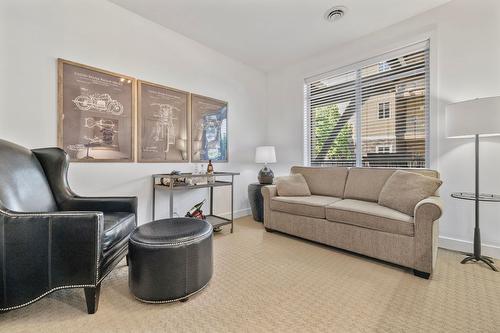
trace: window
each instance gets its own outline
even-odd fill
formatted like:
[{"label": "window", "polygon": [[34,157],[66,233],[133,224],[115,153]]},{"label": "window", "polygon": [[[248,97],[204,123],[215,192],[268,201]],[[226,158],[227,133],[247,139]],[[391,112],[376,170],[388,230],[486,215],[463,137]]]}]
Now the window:
[{"label": "window", "polygon": [[390,103],[388,102],[382,102],[384,103],[379,103],[379,107],[378,116],[379,119],[385,119],[390,118]]},{"label": "window", "polygon": [[393,146],[387,145],[378,145],[376,148],[376,152],[379,153],[383,153],[383,154],[387,153],[391,153],[392,147]]},{"label": "window", "polygon": [[316,165],[364,166],[369,167],[424,167],[428,164],[429,94],[429,49],[426,41],[350,66],[346,69],[323,74],[306,80],[304,88],[305,98],[305,164]]},{"label": "window", "polygon": [[379,72],[383,72],[389,70],[390,70],[390,66],[389,63],[384,61],[385,62],[381,62],[378,64],[379,68]]}]

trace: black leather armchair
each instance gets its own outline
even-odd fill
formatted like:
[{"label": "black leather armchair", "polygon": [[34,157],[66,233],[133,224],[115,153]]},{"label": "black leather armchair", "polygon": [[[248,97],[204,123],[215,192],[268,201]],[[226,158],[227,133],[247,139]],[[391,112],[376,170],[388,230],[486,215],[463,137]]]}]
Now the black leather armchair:
[{"label": "black leather armchair", "polygon": [[0,282],[0,311],[6,311],[29,305],[55,290],[66,288],[84,288],[88,313],[94,313],[97,309],[101,282],[127,253],[129,236],[136,226],[137,197],[80,197],[70,190],[67,180],[69,162],[67,154],[59,148],[50,148],[30,150],[0,139]]}]

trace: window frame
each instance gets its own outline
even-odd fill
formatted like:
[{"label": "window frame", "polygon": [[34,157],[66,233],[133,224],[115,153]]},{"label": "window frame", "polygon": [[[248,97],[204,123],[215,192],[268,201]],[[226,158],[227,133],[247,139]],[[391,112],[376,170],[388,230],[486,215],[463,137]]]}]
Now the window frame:
[{"label": "window frame", "polygon": [[[386,102],[379,102],[378,105],[378,118],[379,120],[383,120],[390,119],[391,115],[390,108],[390,102],[388,101]],[[385,107],[386,105],[387,107],[387,108]]]},{"label": "window frame", "polygon": [[[392,145],[390,144],[383,144],[379,145],[376,145],[376,153],[381,154],[388,153],[392,153]],[[387,147],[387,151],[379,151],[381,150],[385,150]]]},{"label": "window frame", "polygon": [[[438,140],[435,125],[438,120],[436,114],[433,110],[437,108],[436,73],[436,35],[435,31],[431,30],[422,33],[406,40],[392,43],[393,48],[389,47],[370,51],[371,56],[362,60],[327,71],[320,74],[316,74],[305,78],[303,85],[304,89],[303,100],[304,111],[303,142],[303,161],[305,166],[311,166],[311,133],[312,129],[310,124],[311,114],[310,83],[334,77],[350,72],[356,72],[364,67],[378,64],[380,70],[381,64],[385,64],[387,59],[399,57],[413,52],[426,51],[427,53],[425,60],[426,85],[427,89],[425,100],[426,111],[423,120],[426,126],[425,135],[425,154],[424,152],[425,165],[421,168],[438,168],[437,161],[437,150],[436,143]],[[361,131],[357,130],[355,139],[356,145],[356,162],[355,167],[362,167]],[[361,117],[360,112],[356,112],[357,122]],[[389,107],[389,117],[390,119],[391,113]],[[412,165],[408,168],[414,168]]]}]

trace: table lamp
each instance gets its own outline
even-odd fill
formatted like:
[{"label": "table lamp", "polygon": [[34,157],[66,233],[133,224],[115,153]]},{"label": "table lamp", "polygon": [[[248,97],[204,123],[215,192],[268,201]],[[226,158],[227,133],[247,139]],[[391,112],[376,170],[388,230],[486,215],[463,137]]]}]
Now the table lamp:
[{"label": "table lamp", "polygon": [[470,261],[478,262],[482,261],[495,271],[497,271],[492,259],[481,255],[481,244],[479,222],[479,201],[493,201],[482,197],[479,192],[479,137],[500,135],[500,96],[495,97],[480,98],[452,104],[446,106],[446,129],[447,137],[452,138],[475,138],[475,190],[473,194],[461,193],[461,196],[454,194],[452,196],[457,198],[475,200],[474,250],[472,254],[468,254],[466,258],[461,261],[464,264]]},{"label": "table lamp", "polygon": [[276,159],[275,148],[274,146],[261,146],[256,148],[255,159],[255,163],[264,163],[264,167],[260,171],[258,175],[258,179],[260,184],[272,184],[273,182],[274,174],[272,170],[266,165],[269,163],[276,163]]}]

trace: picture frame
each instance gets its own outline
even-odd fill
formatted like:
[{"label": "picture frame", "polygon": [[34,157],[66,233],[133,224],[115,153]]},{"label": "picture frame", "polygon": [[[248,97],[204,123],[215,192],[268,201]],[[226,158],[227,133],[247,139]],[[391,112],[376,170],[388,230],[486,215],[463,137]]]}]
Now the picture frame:
[{"label": "picture frame", "polygon": [[228,120],[227,116],[228,110],[228,102],[205,96],[196,94],[191,94],[191,107],[190,111],[191,127],[191,162],[207,162],[210,160],[213,162],[228,162]]},{"label": "picture frame", "polygon": [[135,162],[136,84],[136,79],[131,77],[90,66],[58,58],[58,146],[67,152],[72,162]]},{"label": "picture frame", "polygon": [[185,91],[141,80],[138,80],[137,86],[138,94],[138,109],[137,150],[138,162],[147,163],[153,162],[160,163],[188,163],[190,158],[189,116],[190,102],[190,93]]}]

